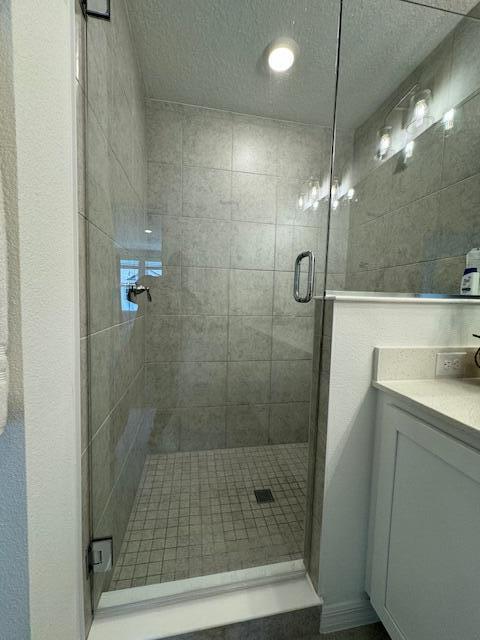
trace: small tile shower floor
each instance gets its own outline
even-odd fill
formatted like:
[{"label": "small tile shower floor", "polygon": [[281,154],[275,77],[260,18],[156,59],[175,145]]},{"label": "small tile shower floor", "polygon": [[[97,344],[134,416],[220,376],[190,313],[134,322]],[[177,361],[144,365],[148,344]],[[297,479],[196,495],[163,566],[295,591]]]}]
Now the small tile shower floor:
[{"label": "small tile shower floor", "polygon": [[[302,443],[156,455],[148,456],[109,590],[140,586],[295,559],[302,558],[306,495],[307,445]],[[270,488],[275,502],[257,504],[253,490]]]}]

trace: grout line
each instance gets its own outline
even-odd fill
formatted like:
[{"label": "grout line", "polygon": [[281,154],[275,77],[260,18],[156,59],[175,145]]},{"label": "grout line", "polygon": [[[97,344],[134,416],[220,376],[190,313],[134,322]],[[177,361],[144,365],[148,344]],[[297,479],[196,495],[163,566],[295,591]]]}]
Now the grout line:
[{"label": "grout line", "polygon": [[[135,373],[132,379],[119,399],[110,410],[106,416],[102,421],[95,431],[91,436],[89,440],[88,447],[92,446],[97,436],[100,432],[105,426],[108,421],[112,418],[113,414],[119,406],[127,394],[131,389],[137,380],[141,373],[145,368],[145,363],[143,362],[139,368]],[[93,431],[93,425],[91,425],[91,431]]]}]

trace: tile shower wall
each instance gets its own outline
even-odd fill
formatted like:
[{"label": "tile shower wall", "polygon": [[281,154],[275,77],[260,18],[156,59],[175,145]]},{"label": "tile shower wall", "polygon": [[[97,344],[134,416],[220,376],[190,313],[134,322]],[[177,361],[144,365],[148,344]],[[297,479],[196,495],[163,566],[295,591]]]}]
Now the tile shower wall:
[{"label": "tile shower wall", "polygon": [[[471,248],[480,244],[478,213],[480,209],[480,70],[475,62],[480,54],[480,21],[465,18],[440,45],[405,81],[380,109],[355,131],[353,172],[355,176],[356,200],[351,206],[346,288],[355,290],[458,293],[460,279],[465,263],[465,255]],[[413,157],[405,164],[402,160],[404,152],[399,151],[381,162],[374,159],[377,142],[376,132],[383,124],[385,116],[391,106],[415,82],[433,91],[432,109],[435,123],[415,139]],[[402,125],[400,112],[389,120],[394,127],[393,147],[403,146],[398,137]],[[455,106],[454,128],[446,132],[441,122],[443,113]]]},{"label": "tile shower wall", "polygon": [[[139,278],[143,274],[142,247],[145,213],[146,187],[145,114],[144,89],[131,38],[124,0],[113,0],[111,22],[89,19],[86,24],[77,6],[77,111],[79,115],[79,206],[82,319],[82,366],[83,372],[82,453],[84,518],[83,544],[85,550],[90,535],[89,512],[93,517],[93,537],[114,536],[114,560],[122,540],[145,459],[149,425],[144,400],[144,335],[145,321],[143,307],[126,303],[124,282],[127,277]],[[95,575],[95,600],[108,585],[110,575]],[[88,32],[88,66],[86,70],[84,50],[86,28]],[[86,575],[86,609],[89,609],[88,580]],[[92,488],[90,505],[88,495],[89,473]],[[90,621],[87,610],[87,629]]]},{"label": "tile shower wall", "polygon": [[148,259],[157,261],[161,276],[151,279],[153,301],[146,309],[146,364],[148,401],[156,411],[154,430],[150,439],[150,451],[154,453],[307,441],[313,329],[313,305],[295,303],[292,296],[294,259],[299,252],[312,249],[322,270],[325,258],[326,208],[324,204],[315,212],[299,212],[297,204],[302,182],[312,176],[328,177],[331,137],[329,129],[151,100],[147,104],[148,176]]}]

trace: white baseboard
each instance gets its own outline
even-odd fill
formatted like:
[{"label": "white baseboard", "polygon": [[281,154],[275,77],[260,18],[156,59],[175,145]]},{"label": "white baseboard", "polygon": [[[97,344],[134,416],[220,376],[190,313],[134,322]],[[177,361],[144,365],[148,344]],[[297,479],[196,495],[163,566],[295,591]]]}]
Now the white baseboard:
[{"label": "white baseboard", "polygon": [[371,624],[377,622],[379,618],[371,605],[369,600],[359,600],[357,601],[350,601],[338,603],[330,605],[324,605],[322,609],[320,628],[321,633],[326,633],[335,632]]}]

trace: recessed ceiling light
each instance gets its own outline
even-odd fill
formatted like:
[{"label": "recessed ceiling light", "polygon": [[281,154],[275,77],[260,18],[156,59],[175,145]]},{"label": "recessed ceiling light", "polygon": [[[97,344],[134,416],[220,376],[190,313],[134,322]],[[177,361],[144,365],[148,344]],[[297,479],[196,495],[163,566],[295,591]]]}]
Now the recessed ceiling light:
[{"label": "recessed ceiling light", "polygon": [[297,50],[297,46],[295,42],[288,38],[283,38],[275,41],[269,46],[268,53],[268,64],[271,70],[278,73],[282,73],[290,69],[294,63]]}]

